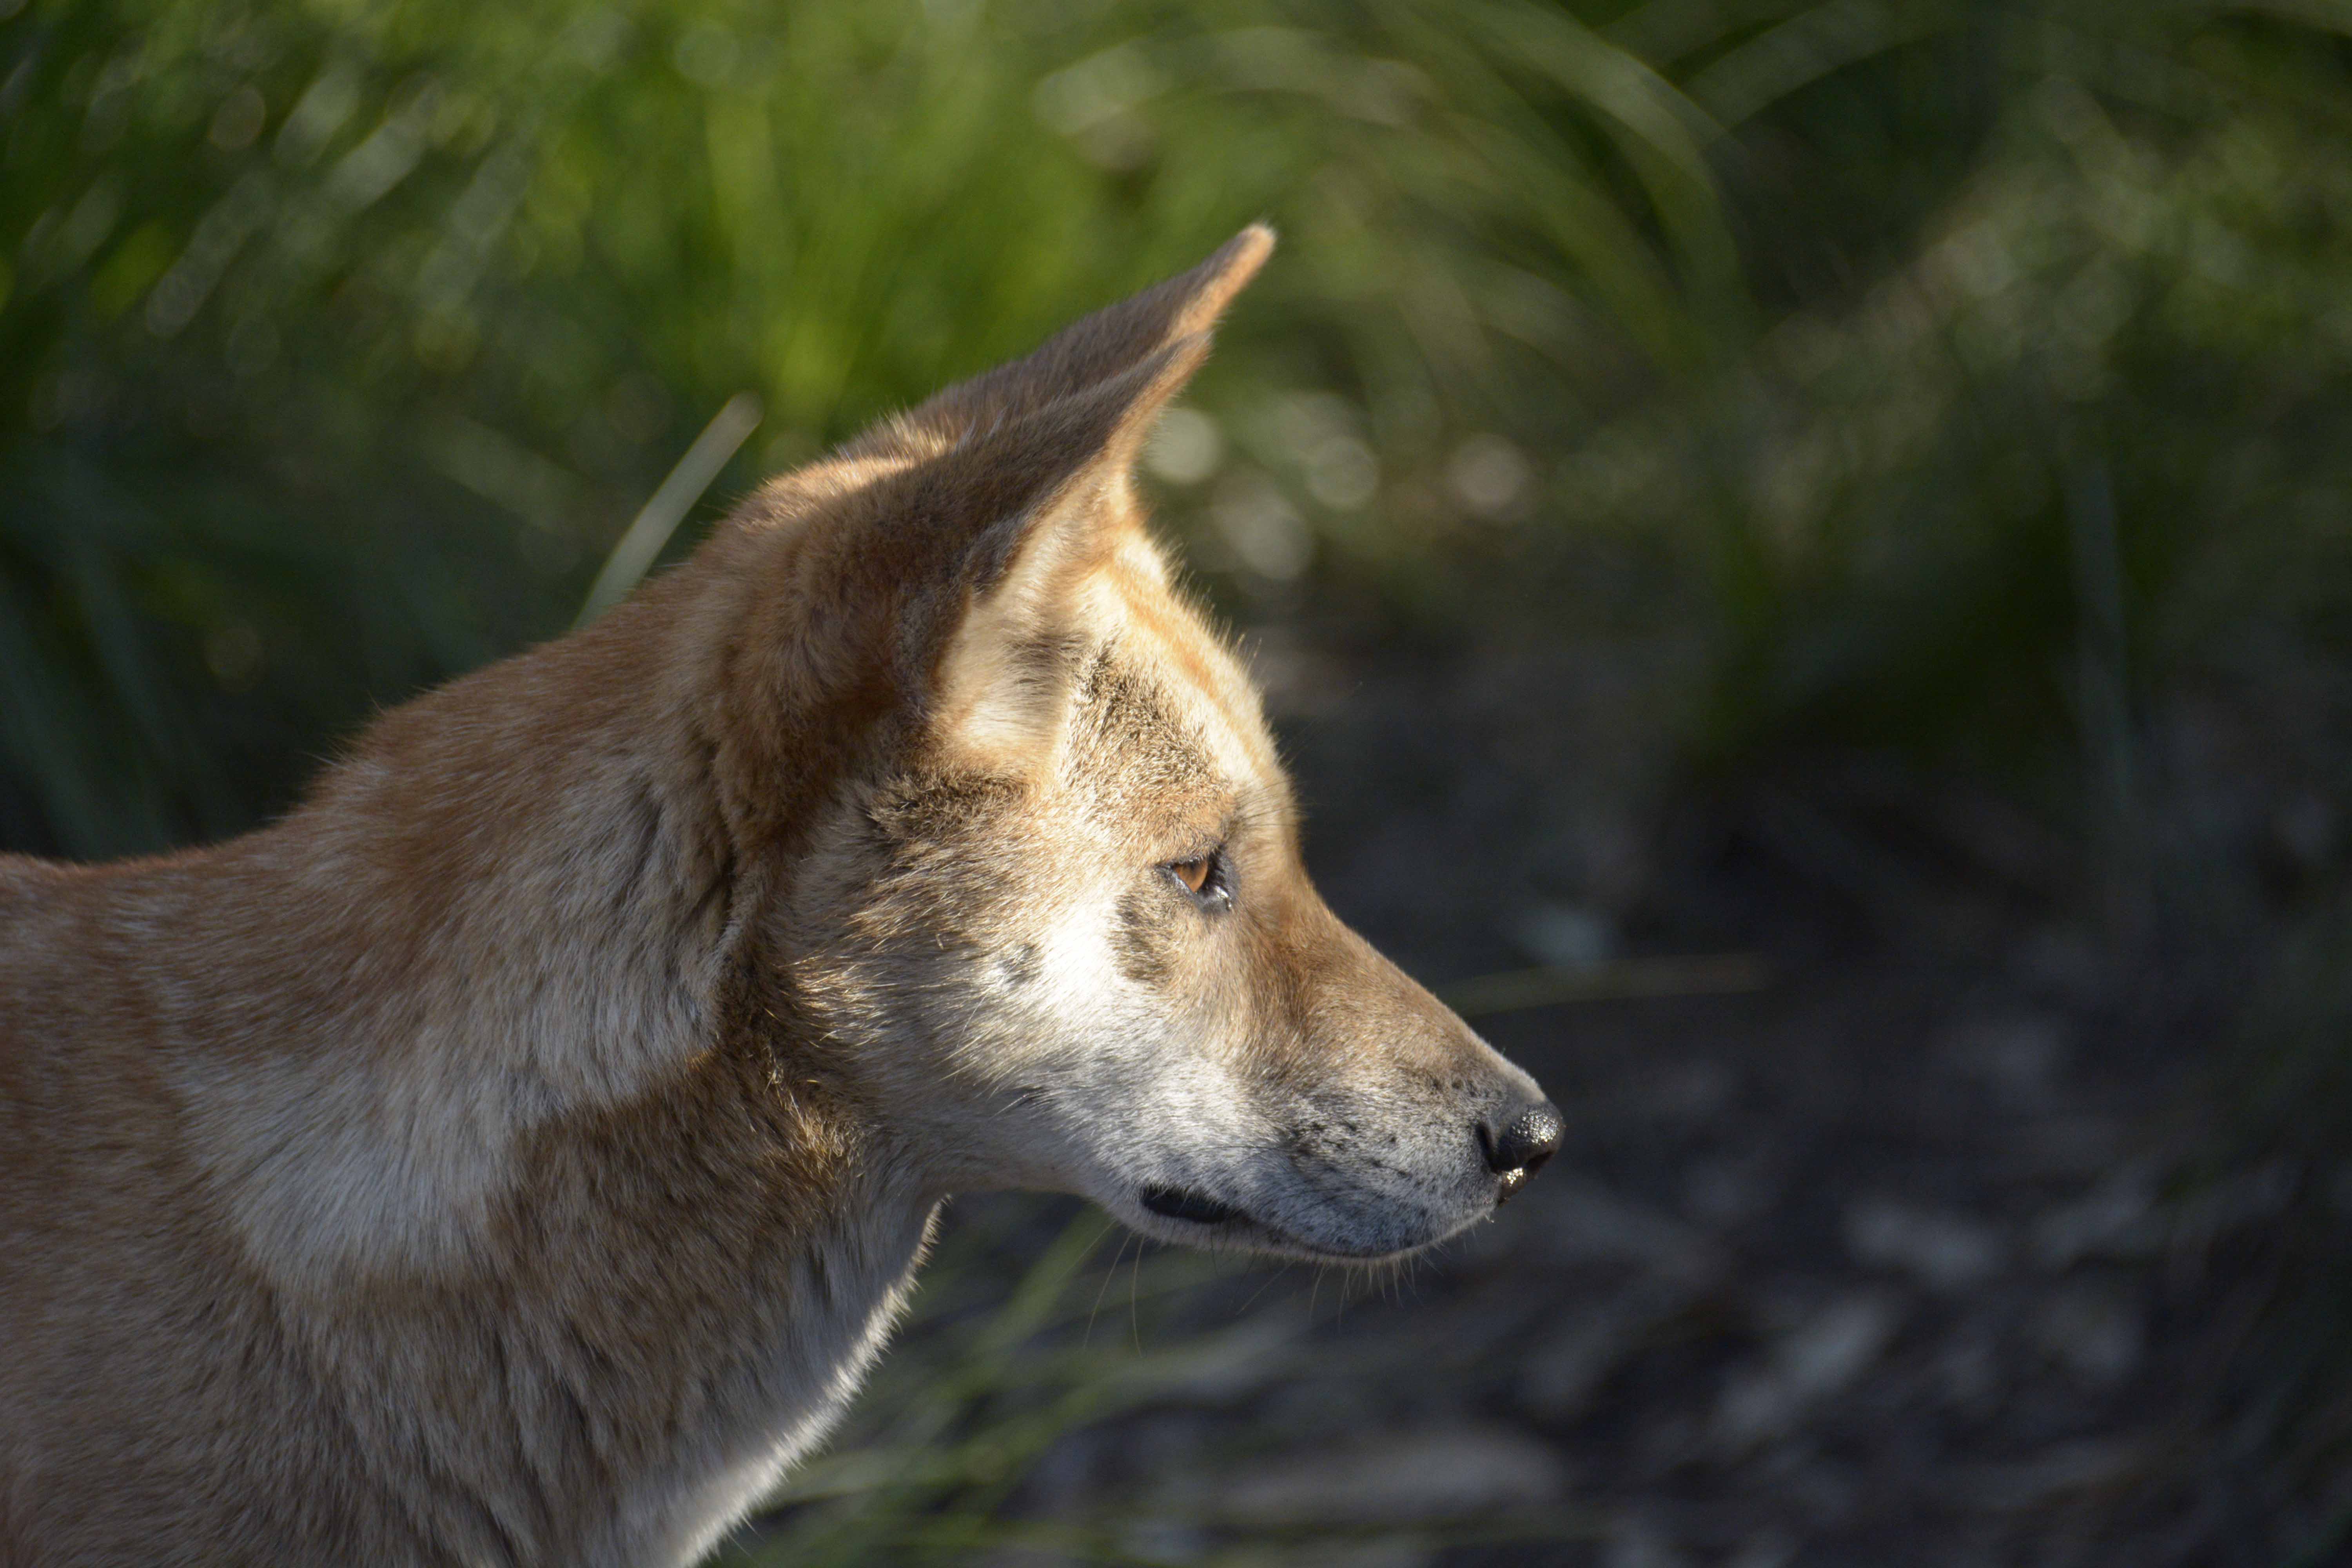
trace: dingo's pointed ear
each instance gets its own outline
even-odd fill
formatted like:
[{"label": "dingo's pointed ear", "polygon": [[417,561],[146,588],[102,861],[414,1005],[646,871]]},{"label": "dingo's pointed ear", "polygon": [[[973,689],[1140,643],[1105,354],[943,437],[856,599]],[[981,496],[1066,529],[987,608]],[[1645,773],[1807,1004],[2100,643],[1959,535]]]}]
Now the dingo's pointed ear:
[{"label": "dingo's pointed ear", "polygon": [[1275,232],[1263,223],[1249,226],[1196,267],[1068,326],[1031,353],[944,390],[845,448],[849,455],[865,456],[889,450],[920,453],[936,450],[992,423],[1023,418],[1078,391],[1121,374],[1179,340],[1212,330],[1237,293],[1255,277],[1274,247]]},{"label": "dingo's pointed ear", "polygon": [[[834,461],[814,466],[800,495],[824,518],[772,557],[781,572],[758,613],[771,618],[751,643],[783,650],[783,657],[760,662],[742,700],[769,711],[804,713],[829,707],[853,724],[889,709],[923,715],[918,734],[1027,734],[1058,710],[1066,683],[1061,665],[1083,621],[1084,584],[1116,557],[1154,573],[1160,567],[1141,531],[1130,470],[1153,422],[1206,357],[1209,330],[1271,250],[1272,231],[1255,225],[1197,268],[1067,328],[1031,355],[951,388],[839,450]],[[772,516],[754,510],[746,525],[764,530]]]},{"label": "dingo's pointed ear", "polygon": [[965,540],[940,565],[945,571],[901,601],[898,655],[903,689],[940,720],[934,729],[973,740],[1028,733],[1059,706],[1061,661],[1084,614],[1085,584],[1125,550],[1148,550],[1131,483],[1134,462],[1159,416],[1207,356],[1209,335],[1197,331],[1169,342],[1123,371],[1011,420],[973,433],[955,448],[907,472],[893,489],[903,517],[939,521]]}]

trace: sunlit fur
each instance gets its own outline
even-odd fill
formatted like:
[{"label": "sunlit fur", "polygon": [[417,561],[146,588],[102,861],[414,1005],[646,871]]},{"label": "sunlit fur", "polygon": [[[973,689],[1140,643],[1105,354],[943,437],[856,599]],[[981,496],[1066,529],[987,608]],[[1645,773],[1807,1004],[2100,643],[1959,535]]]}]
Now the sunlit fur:
[{"label": "sunlit fur", "polygon": [[[1205,331],[1272,243],[1252,229],[1207,262],[762,489],[693,557],[587,630],[476,673],[383,716],[282,823],[215,848],[96,868],[0,858],[0,1563],[682,1564],[698,1555],[822,1433],[880,1348],[947,1193],[1013,1185],[1082,1193],[1150,1235],[1335,1259],[1394,1257],[1475,1222],[1496,1199],[1475,1128],[1535,1097],[1534,1086],[1328,914],[1299,868],[1295,807],[1244,670],[1178,594],[1143,526],[1129,471],[1143,433],[1206,353]],[[1187,1189],[1240,1212],[1216,1225],[1160,1217],[1140,1201],[1151,1186]],[[1194,896],[1165,867],[1215,851],[1231,907]]]}]

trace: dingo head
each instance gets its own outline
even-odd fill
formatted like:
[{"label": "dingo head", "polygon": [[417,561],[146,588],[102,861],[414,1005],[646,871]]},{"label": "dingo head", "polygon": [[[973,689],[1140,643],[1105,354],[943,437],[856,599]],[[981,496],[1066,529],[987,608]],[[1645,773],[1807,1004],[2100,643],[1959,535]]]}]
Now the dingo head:
[{"label": "dingo head", "polygon": [[[1194,270],[1076,324],[1028,357],[956,387],[764,492],[744,531],[774,542],[757,591],[753,647],[728,699],[796,715],[765,763],[732,767],[734,816],[773,824],[762,942],[788,1005],[813,1024],[828,1072],[867,1110],[891,1152],[937,1191],[1024,1185],[1085,1194],[1145,1234],[1323,1258],[1376,1258],[1432,1244],[1486,1215],[1559,1146],[1561,1121],[1533,1082],[1331,914],[1303,872],[1297,808],[1247,675],[1180,593],[1143,525],[1130,466],[1153,420],[1205,355],[1208,329],[1272,247],[1270,232],[1252,227]],[[801,757],[827,745],[839,759],[824,798],[785,807],[760,796]]]}]

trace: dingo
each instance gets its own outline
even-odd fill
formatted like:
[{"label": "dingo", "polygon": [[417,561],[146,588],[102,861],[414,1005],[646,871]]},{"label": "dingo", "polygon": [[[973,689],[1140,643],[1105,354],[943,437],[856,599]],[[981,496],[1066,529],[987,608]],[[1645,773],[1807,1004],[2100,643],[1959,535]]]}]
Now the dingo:
[{"label": "dingo", "polygon": [[947,1193],[1015,1185],[1083,1194],[1148,1237],[1321,1259],[1377,1259],[1431,1245],[1485,1216],[1558,1147],[1561,1121],[1531,1081],[1332,916],[1302,873],[1293,802],[1244,670],[1175,588],[1144,526],[1129,468],[1153,419],[1205,355],[1209,329],[1273,244],[1252,227],[1207,261],[761,489],[686,563],[586,629],[449,684],[380,718],[283,822],[220,847],[96,868],[0,858],[0,1559],[10,1564],[677,1564],[699,1555],[819,1436],[880,1350]]}]

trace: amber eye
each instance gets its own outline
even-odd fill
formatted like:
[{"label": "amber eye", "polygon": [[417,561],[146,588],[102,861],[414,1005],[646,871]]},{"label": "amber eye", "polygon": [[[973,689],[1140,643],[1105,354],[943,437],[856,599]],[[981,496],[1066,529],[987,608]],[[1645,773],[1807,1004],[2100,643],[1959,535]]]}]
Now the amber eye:
[{"label": "amber eye", "polygon": [[1201,909],[1220,913],[1231,906],[1233,897],[1230,868],[1222,846],[1198,856],[1164,863],[1159,868],[1181,886]]}]

